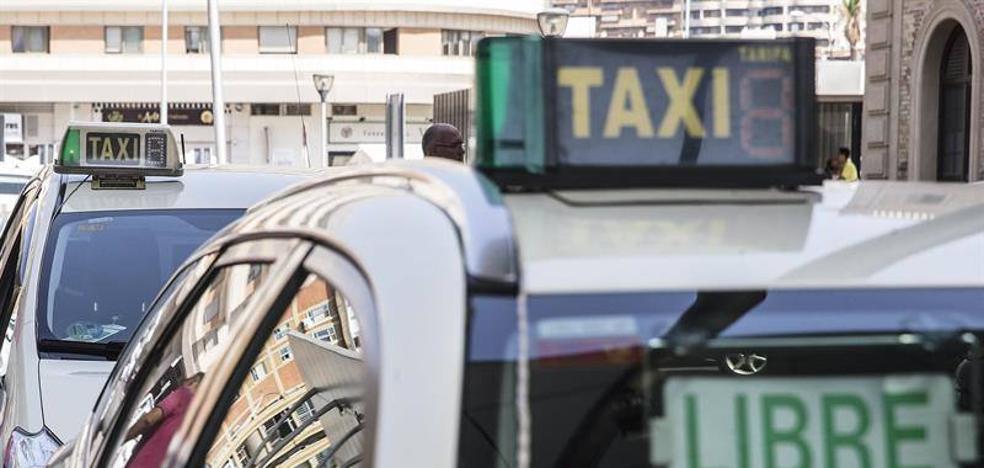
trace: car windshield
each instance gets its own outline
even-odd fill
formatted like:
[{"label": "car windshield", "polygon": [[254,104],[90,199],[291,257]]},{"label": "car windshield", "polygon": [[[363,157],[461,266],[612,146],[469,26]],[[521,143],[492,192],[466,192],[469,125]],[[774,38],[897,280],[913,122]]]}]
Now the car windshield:
[{"label": "car windshield", "polygon": [[[933,460],[949,456],[946,433],[949,422],[984,406],[984,388],[968,383],[975,372],[967,362],[984,331],[984,288],[899,290],[832,290],[746,291],[549,295],[527,297],[527,341],[521,347],[516,300],[510,296],[472,298],[458,466],[483,467],[514,466],[525,414],[532,467],[755,466],[854,466],[858,456],[871,458],[865,466],[892,466],[891,457],[934,467]],[[518,382],[521,348],[528,357],[528,383]],[[517,388],[527,388],[528,400],[516,402]],[[897,441],[892,438],[902,433],[921,435]]]},{"label": "car windshield", "polygon": [[127,342],[165,282],[193,251],[219,230],[240,216],[243,210],[162,210],[157,211],[93,212],[60,214],[53,223],[42,272],[38,312],[38,338],[43,343],[75,344],[76,348],[59,349],[55,351],[71,352],[86,348],[79,343],[109,343],[117,346]]},{"label": "car windshield", "polygon": [[26,178],[21,181],[7,180],[0,180],[0,195],[18,195],[21,191],[28,180]]}]

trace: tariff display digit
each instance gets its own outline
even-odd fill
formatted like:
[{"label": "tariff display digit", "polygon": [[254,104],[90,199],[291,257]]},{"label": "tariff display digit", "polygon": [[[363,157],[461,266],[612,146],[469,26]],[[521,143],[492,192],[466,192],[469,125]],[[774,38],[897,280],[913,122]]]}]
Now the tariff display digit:
[{"label": "tariff display digit", "polygon": [[814,99],[812,53],[803,54],[804,46],[790,41],[561,41],[550,44],[554,77],[552,120],[556,161],[563,166],[773,166],[794,165],[797,161],[798,134],[813,131],[811,122],[796,110]]}]

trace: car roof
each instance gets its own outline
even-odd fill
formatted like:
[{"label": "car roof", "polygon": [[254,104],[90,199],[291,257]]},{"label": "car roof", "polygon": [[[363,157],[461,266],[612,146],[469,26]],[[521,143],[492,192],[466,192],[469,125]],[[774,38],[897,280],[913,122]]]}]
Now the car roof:
[{"label": "car roof", "polygon": [[61,175],[66,186],[65,194],[70,194],[61,212],[80,212],[126,210],[185,209],[245,209],[273,193],[284,189],[292,184],[300,182],[322,171],[264,166],[225,165],[221,166],[191,165],[185,167],[182,177],[147,177],[145,190],[93,190],[91,183],[78,184],[87,178],[77,175]]},{"label": "car roof", "polygon": [[[855,183],[833,182],[796,191],[756,190],[594,190],[500,194],[473,169],[427,161],[402,162],[349,169],[344,175],[310,181],[264,203],[275,205],[262,223],[326,229],[332,217],[327,214],[350,200],[384,195],[383,189],[401,188],[445,208],[459,229],[469,275],[506,281],[518,279],[523,291],[540,294],[638,291],[890,287],[984,287],[984,185],[875,181]],[[426,181],[427,189],[391,181],[389,176]],[[471,179],[481,192],[477,196],[462,179]],[[246,220],[235,229],[246,230],[259,226]],[[481,261],[492,257],[501,259],[499,264]],[[361,177],[364,184],[349,183]]]},{"label": "car roof", "polygon": [[525,291],[543,293],[569,293],[599,291],[690,290],[724,290],[778,288],[843,288],[866,287],[984,286],[984,185],[867,181],[856,183],[836,182],[798,192],[752,191],[648,190],[506,195],[517,236]]}]

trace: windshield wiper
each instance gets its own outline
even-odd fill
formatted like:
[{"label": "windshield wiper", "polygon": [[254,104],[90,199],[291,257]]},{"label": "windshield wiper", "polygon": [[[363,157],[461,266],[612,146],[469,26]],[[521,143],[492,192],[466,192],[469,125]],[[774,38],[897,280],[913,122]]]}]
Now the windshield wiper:
[{"label": "windshield wiper", "polygon": [[88,356],[102,357],[107,360],[114,361],[118,358],[127,342],[122,341],[98,342],[90,342],[63,340],[46,339],[41,339],[38,344],[40,352],[64,353]]}]

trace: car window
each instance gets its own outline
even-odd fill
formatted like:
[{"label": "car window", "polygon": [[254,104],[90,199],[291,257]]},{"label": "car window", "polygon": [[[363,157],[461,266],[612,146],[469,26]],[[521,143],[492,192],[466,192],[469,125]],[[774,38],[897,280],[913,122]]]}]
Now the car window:
[{"label": "car window", "polygon": [[130,386],[136,377],[143,363],[150,362],[154,344],[158,341],[168,322],[168,315],[192,290],[214,260],[215,255],[207,255],[180,270],[161,293],[154,305],[134,335],[135,337],[125,349],[105,386],[94,413],[96,418],[92,427],[94,433],[92,447],[98,447],[117,416]]},{"label": "car window", "polygon": [[168,445],[183,419],[200,380],[221,361],[235,330],[245,316],[244,307],[255,291],[269,275],[270,265],[265,263],[244,263],[224,267],[218,270],[192,305],[179,327],[162,347],[158,347],[143,365],[149,366],[147,377],[133,395],[127,395],[135,402],[121,414],[116,425],[122,433],[115,435],[114,445],[108,453],[109,466],[160,466]]},{"label": "car window", "polygon": [[60,215],[53,223],[42,270],[37,317],[41,351],[57,353],[81,348],[67,345],[80,342],[96,345],[121,345],[127,342],[164,283],[190,254],[216,232],[241,215],[242,210],[163,210],[157,211],[101,212],[69,213]]},{"label": "car window", "polygon": [[206,465],[216,467],[291,466],[329,467],[358,466],[363,450],[362,432],[365,416],[363,401],[364,367],[358,317],[350,302],[328,282],[310,273],[295,293],[271,331],[264,333],[265,341],[257,357],[246,360],[249,369],[243,382],[230,383],[238,388],[238,393],[225,416],[206,456]]},{"label": "car window", "polygon": [[[530,295],[526,297],[528,375],[526,400],[517,403],[521,357],[518,302],[511,296],[475,296],[471,301],[459,447],[459,467],[508,467],[517,459],[524,435],[529,439],[530,467],[731,466],[842,466],[824,450],[842,451],[844,457],[870,453],[870,466],[892,465],[881,457],[901,456],[912,466],[941,466],[933,461],[947,457],[946,419],[967,414],[983,399],[968,361],[973,349],[963,332],[984,327],[984,288],[926,288],[900,289],[784,290],[756,291],[679,291]],[[889,440],[901,429],[920,436],[907,440],[905,448]],[[520,407],[527,411],[526,434],[521,433]],[[832,436],[846,442],[832,449]],[[910,376],[897,382],[885,374]],[[803,453],[827,457],[818,461]]]}]

